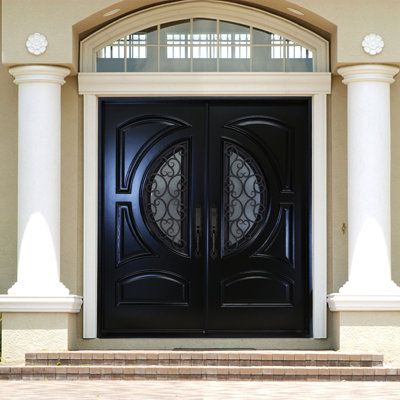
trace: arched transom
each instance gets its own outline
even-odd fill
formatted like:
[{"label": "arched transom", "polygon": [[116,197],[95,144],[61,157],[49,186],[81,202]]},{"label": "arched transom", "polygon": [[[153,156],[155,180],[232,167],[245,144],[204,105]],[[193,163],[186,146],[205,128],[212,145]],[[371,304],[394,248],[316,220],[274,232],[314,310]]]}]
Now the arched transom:
[{"label": "arched transom", "polygon": [[81,43],[81,72],[266,72],[328,72],[328,43],[317,35],[292,22],[265,12],[240,5],[216,1],[187,1],[155,7],[123,18],[96,32]]}]

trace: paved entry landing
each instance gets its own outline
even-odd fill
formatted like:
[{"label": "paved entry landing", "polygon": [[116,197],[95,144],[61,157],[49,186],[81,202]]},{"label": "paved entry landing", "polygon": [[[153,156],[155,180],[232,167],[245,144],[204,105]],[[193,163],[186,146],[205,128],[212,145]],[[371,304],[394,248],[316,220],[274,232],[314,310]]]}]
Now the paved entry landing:
[{"label": "paved entry landing", "polygon": [[396,382],[210,382],[188,381],[156,381],[152,382],[142,381],[129,382],[119,381],[61,382],[57,381],[41,382],[15,382],[2,382],[0,386],[0,399],[15,400],[69,400],[73,399],[86,400],[130,400],[134,399],[143,400],[229,400],[234,399],[239,400],[275,400],[319,400],[324,399],[347,400],[370,400],[374,399],[395,400],[400,399],[400,383]]}]

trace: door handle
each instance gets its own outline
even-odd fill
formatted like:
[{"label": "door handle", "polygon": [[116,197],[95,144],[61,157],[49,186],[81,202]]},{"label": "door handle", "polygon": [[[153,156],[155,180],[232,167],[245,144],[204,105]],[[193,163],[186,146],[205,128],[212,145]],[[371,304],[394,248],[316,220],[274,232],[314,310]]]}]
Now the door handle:
[{"label": "door handle", "polygon": [[212,244],[211,249],[211,254],[210,254],[213,259],[217,258],[217,239],[218,219],[217,207],[212,207],[211,210],[211,240]]},{"label": "door handle", "polygon": [[201,221],[202,218],[201,213],[201,208],[196,208],[195,211],[195,217],[196,229],[195,238],[196,242],[195,255],[196,257],[200,257],[201,253],[200,248],[201,237],[202,233],[201,226],[202,226]]}]

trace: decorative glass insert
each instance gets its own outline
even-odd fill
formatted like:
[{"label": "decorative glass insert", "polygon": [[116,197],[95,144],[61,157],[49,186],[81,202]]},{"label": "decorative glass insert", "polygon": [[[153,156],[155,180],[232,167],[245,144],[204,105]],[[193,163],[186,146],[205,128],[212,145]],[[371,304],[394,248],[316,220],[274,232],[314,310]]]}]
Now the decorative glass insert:
[{"label": "decorative glass insert", "polygon": [[228,254],[245,245],[248,241],[252,239],[257,228],[265,216],[266,210],[266,187],[264,177],[259,167],[253,158],[246,152],[238,146],[230,143],[224,143],[224,229],[224,252]]},{"label": "decorative glass insert", "polygon": [[106,46],[96,53],[96,71],[101,72],[249,72],[310,72],[314,70],[313,63],[313,53],[308,49],[277,34],[263,31],[253,27],[221,20],[195,18],[154,26],[139,32],[132,33]]},{"label": "decorative glass insert", "polygon": [[188,255],[188,250],[187,235],[188,181],[188,162],[187,157],[188,151],[186,142],[177,144],[160,155],[153,163],[145,179],[144,186],[144,203],[145,215],[149,226],[157,238],[179,252]]}]

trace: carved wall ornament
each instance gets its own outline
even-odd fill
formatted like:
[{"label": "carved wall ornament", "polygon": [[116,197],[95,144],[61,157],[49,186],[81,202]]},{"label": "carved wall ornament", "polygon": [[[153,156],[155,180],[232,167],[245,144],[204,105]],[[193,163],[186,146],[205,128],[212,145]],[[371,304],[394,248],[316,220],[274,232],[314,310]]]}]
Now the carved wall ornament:
[{"label": "carved wall ornament", "polygon": [[47,37],[40,33],[34,33],[30,35],[29,35],[26,42],[26,47],[28,51],[32,54],[37,55],[37,56],[42,54],[46,51],[48,44],[48,42]]},{"label": "carved wall ornament", "polygon": [[380,35],[373,33],[372,33],[365,36],[362,42],[362,46],[365,52],[371,55],[376,55],[382,52],[384,45],[384,43],[383,39]]}]

